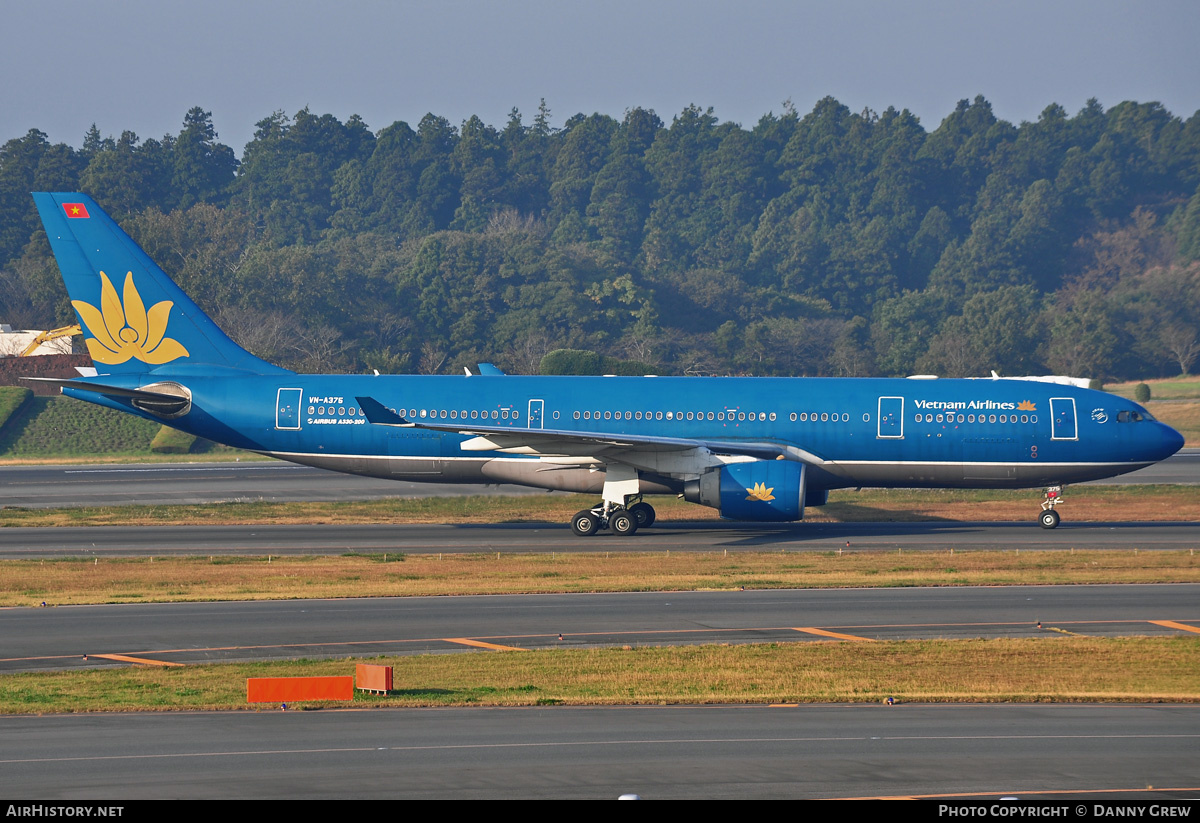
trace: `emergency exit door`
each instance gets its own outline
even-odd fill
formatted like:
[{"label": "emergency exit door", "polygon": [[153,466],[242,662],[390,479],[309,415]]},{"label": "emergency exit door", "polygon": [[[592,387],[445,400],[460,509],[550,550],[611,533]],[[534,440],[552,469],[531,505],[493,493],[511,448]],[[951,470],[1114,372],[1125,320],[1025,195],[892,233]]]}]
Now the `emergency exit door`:
[{"label": "emergency exit door", "polygon": [[903,419],[904,397],[880,397],[878,403],[877,437],[883,439],[903,439]]},{"label": "emergency exit door", "polygon": [[296,388],[280,388],[277,393],[275,428],[281,430],[298,430],[300,426],[300,417],[302,397],[302,389]]}]

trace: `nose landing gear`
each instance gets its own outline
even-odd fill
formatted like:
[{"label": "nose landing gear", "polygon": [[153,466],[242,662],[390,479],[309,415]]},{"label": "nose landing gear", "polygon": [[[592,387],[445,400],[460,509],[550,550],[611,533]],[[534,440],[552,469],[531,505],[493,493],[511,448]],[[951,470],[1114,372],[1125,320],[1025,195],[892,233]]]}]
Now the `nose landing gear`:
[{"label": "nose landing gear", "polygon": [[1039,517],[1039,523],[1043,529],[1054,529],[1059,525],[1060,517],[1055,508],[1062,500],[1062,486],[1051,486],[1046,490],[1045,497],[1041,505],[1042,511]]}]

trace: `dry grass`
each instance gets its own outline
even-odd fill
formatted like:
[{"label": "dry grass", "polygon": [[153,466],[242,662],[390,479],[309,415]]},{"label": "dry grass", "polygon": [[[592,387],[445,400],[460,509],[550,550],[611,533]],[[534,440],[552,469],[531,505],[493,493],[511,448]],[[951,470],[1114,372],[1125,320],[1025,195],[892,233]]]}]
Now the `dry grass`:
[{"label": "dry grass", "polygon": [[1135,386],[1144,381],[1151,390],[1151,400],[1191,398],[1200,398],[1200,376],[1180,376],[1171,378],[1151,379],[1143,381],[1138,380],[1104,385],[1104,390],[1133,400]]},{"label": "dry grass", "polygon": [[[1200,700],[1200,675],[1194,663],[1200,653],[1200,638],[1069,638],[942,640],[868,643],[809,642],[736,646],[707,646],[435,655],[372,660],[395,666],[395,692],[387,697],[359,696],[355,706],[428,706],[473,705],[878,702],[890,696],[902,701],[945,702],[1090,702],[1153,701],[1192,702]],[[245,678],[268,676],[354,675],[353,660],[213,665],[11,675],[0,680],[0,713],[255,708],[245,703]]]},{"label": "dry grass", "polygon": [[222,447],[222,450],[191,454],[158,455],[151,453],[124,456],[107,454],[85,456],[9,457],[0,457],[0,466],[49,465],[66,465],[175,463],[245,462],[249,461],[266,462],[274,459],[253,453]]},{"label": "dry grass", "polygon": [[[0,507],[0,526],[40,526],[288,524],[435,524],[545,522],[565,524],[573,513],[595,502],[590,496],[553,494],[542,496],[387,499],[355,502],[315,502],[293,503],[239,502],[212,504],[25,509],[17,507]],[[808,508],[805,519],[816,522],[886,522],[928,520],[973,521],[1033,521],[1040,498],[1039,491],[903,490],[834,490],[827,506]],[[1066,516],[1075,521],[1200,521],[1200,487],[1176,486],[1078,486],[1067,489]],[[670,497],[652,498],[661,521],[716,520],[716,511]]]},{"label": "dry grass", "polygon": [[1197,582],[1200,578],[1200,558],[1190,551],[1074,551],[1070,552],[925,551],[899,554],[875,552],[817,553],[654,553],[418,555],[318,557],[258,557],[16,560],[0,561],[0,607],[108,603],[532,593],[863,587]]},{"label": "dry grass", "polygon": [[1156,418],[1179,431],[1185,437],[1185,445],[1190,447],[1200,445],[1200,402],[1192,401],[1172,401],[1168,400],[1159,402],[1152,401],[1148,408]]}]

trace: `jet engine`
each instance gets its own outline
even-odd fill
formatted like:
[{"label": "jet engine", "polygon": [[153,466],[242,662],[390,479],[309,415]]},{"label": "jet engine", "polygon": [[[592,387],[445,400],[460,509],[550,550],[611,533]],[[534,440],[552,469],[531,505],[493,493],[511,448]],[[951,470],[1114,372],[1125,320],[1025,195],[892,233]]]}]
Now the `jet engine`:
[{"label": "jet engine", "polygon": [[811,493],[806,490],[806,464],[788,460],[755,460],[746,462],[728,464],[703,474],[698,480],[685,483],[684,496],[686,500],[717,509],[723,518],[753,521],[793,521],[802,519],[806,503],[822,505],[827,497],[826,490],[815,490]]}]

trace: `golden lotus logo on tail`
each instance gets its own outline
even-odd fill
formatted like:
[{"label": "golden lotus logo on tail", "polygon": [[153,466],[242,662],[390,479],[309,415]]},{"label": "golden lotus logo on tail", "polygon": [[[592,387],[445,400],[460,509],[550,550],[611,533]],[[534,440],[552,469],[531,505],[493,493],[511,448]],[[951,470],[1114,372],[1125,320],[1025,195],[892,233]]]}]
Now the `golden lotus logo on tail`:
[{"label": "golden lotus logo on tail", "polygon": [[100,309],[82,301],[72,301],[73,306],[93,336],[86,340],[90,355],[94,361],[108,365],[119,365],[133,358],[152,365],[163,364],[190,354],[177,340],[165,337],[172,301],[161,301],[147,311],[134,283],[132,273],[126,273],[122,302],[107,275],[100,271],[102,283]]},{"label": "golden lotus logo on tail", "polygon": [[746,491],[750,494],[745,500],[773,501],[775,498],[772,493],[773,487],[767,488],[764,483],[756,483],[753,488],[747,488]]},{"label": "golden lotus logo on tail", "polygon": [[1022,411],[1036,411],[1036,404],[1028,400],[1024,400],[1017,405],[1017,410]]}]

